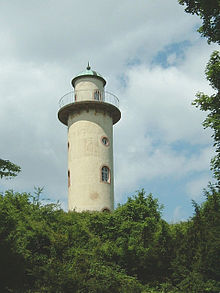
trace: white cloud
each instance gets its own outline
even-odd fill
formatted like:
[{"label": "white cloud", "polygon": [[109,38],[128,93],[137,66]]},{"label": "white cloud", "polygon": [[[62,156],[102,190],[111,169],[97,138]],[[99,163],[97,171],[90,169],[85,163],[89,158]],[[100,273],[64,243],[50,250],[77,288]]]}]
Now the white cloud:
[{"label": "white cloud", "polygon": [[[211,141],[210,131],[204,131],[201,124],[204,118],[204,114],[194,108],[191,104],[196,89],[202,88],[209,91],[209,87],[204,79],[198,80],[198,77],[193,74],[189,75],[176,67],[163,68],[159,66],[152,68],[142,65],[130,69],[127,73],[127,86],[121,94],[122,114],[122,120],[118,129],[115,143],[116,147],[116,185],[121,195],[137,187],[139,183],[145,180],[146,184],[151,180],[158,178],[173,178],[174,182],[178,179],[194,172],[205,172],[209,167],[209,163],[214,151],[210,148]],[[183,145],[180,149],[177,145]]]},{"label": "white cloud", "polygon": [[[191,140],[191,143],[196,143],[201,141],[204,137],[200,124],[196,122],[200,119],[202,121],[204,115],[190,105],[194,98],[193,93],[195,88],[199,88],[200,84],[192,79],[192,76],[188,76],[184,74],[176,68],[171,68],[165,69],[158,67],[151,70],[149,68],[141,66],[136,68],[128,73],[128,85],[125,92],[121,100],[122,108],[124,107],[126,111],[124,117],[127,126],[136,125],[136,127],[150,131],[155,129],[159,130],[160,134],[166,141],[171,142],[175,140],[182,139]],[[130,116],[126,118],[126,112]],[[138,112],[138,122],[136,118]]]},{"label": "white cloud", "polygon": [[178,206],[174,209],[172,222],[175,223],[182,221],[186,220],[185,219],[185,214],[181,206]]},{"label": "white cloud", "polygon": [[203,197],[203,191],[207,184],[210,180],[211,179],[207,176],[205,176],[203,175],[202,177],[195,179],[187,183],[186,187],[187,193],[191,199],[196,200],[201,200]]}]

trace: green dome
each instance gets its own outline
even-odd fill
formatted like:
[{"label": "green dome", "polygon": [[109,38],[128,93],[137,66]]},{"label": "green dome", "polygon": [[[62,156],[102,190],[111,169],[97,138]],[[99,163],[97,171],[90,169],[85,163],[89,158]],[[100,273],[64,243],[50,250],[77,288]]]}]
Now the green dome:
[{"label": "green dome", "polygon": [[75,85],[75,81],[80,78],[83,77],[92,77],[100,79],[103,81],[105,87],[106,82],[104,78],[97,72],[93,70],[91,70],[91,66],[90,68],[89,63],[86,69],[87,70],[85,70],[81,72],[73,78],[72,82],[73,88]]}]

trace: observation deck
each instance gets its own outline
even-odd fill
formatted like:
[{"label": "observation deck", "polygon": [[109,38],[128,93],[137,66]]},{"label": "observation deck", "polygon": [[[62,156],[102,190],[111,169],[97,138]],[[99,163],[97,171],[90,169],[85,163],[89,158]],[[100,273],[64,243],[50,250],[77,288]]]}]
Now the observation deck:
[{"label": "observation deck", "polygon": [[119,99],[113,94],[107,91],[93,90],[76,90],[68,93],[63,96],[59,101],[59,105],[58,118],[63,124],[68,125],[68,118],[70,114],[78,114],[84,110],[88,111],[92,108],[96,112],[108,113],[112,118],[114,124],[119,121],[121,117],[121,113],[119,109]]}]

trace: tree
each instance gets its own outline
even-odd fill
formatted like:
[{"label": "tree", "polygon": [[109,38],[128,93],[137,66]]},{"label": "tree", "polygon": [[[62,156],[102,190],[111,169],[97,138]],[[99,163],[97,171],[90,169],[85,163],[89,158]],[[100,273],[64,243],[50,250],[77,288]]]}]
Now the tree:
[{"label": "tree", "polygon": [[[210,127],[214,132],[213,136],[214,140],[214,147],[216,147],[216,153],[215,157],[211,161],[211,169],[213,170],[214,176],[217,180],[217,187],[220,188],[220,51],[214,51],[211,56],[205,71],[206,77],[212,87],[216,92],[216,93],[210,96],[207,95],[202,92],[198,92],[196,95],[196,99],[194,100],[193,105],[200,108],[200,110],[205,111],[210,111],[203,123],[204,128]],[[203,22],[203,24],[198,30],[202,35],[208,39],[208,43],[215,42],[220,44],[220,0],[178,0],[181,5],[186,5],[185,11],[188,13],[195,14],[199,15]]]},{"label": "tree", "polygon": [[34,292],[51,293],[73,292],[80,293],[86,292],[109,293],[136,293],[145,292],[158,293],[167,292],[171,293],[212,292],[220,292],[220,270],[219,265],[220,241],[220,194],[210,185],[210,191],[205,194],[207,199],[205,203],[201,205],[194,203],[195,215],[187,222],[170,225],[161,219],[161,207],[151,194],[146,197],[143,190],[128,199],[126,203],[119,206],[113,213],[87,212],[80,213],[72,212],[65,213],[57,204],[43,204],[40,200],[41,189],[37,189],[34,195],[9,191],[0,195],[0,292],[22,292],[27,293]]},{"label": "tree", "polygon": [[[66,213],[60,209],[58,205],[45,205],[40,202],[37,189],[36,196],[30,194],[7,191],[3,194],[0,193],[0,283],[0,292],[68,292],[94,292],[111,293],[109,292],[140,293],[142,290],[142,285],[138,279],[134,276],[127,274],[123,267],[119,266],[114,259],[110,255],[106,255],[106,251],[110,252],[110,242],[112,248],[115,244],[112,240],[112,228],[118,223],[113,220],[113,225],[110,219],[114,218],[113,214],[95,212],[91,213],[87,212],[81,213],[72,212]],[[104,235],[106,229],[108,232]]]},{"label": "tree", "polygon": [[220,44],[220,1],[218,0],[179,0],[180,5],[186,5],[185,11],[188,13],[199,15],[203,22],[203,24],[198,30],[202,35],[203,36],[208,38],[208,43],[215,42],[219,44]]},{"label": "tree", "polygon": [[17,176],[18,174],[21,170],[21,168],[8,160],[6,160],[0,159],[0,178],[6,177],[9,178]]},{"label": "tree", "polygon": [[206,77],[213,89],[218,92],[210,96],[209,96],[201,92],[197,93],[196,98],[193,103],[197,107],[198,107],[203,111],[210,111],[203,123],[204,128],[210,127],[214,132],[213,136],[214,140],[214,145],[216,148],[216,156],[212,159],[211,164],[211,168],[214,172],[214,176],[217,180],[217,185],[219,189],[220,185],[220,54],[218,51],[214,51],[207,65],[205,73]]},{"label": "tree", "polygon": [[193,203],[195,211],[193,217],[188,222],[175,227],[176,229],[175,233],[177,237],[175,243],[175,258],[172,263],[172,269],[173,277],[172,277],[174,284],[181,288],[181,292],[219,292],[220,288],[220,269],[219,265],[220,245],[220,194],[210,183],[209,188],[210,189],[205,191],[206,201],[200,205],[194,202]]}]

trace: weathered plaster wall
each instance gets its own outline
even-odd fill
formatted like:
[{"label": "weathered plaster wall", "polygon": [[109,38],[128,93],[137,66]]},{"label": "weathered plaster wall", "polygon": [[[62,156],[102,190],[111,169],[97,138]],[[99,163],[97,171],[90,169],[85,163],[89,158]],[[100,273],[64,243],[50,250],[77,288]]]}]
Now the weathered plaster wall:
[{"label": "weathered plaster wall", "polygon": [[[113,210],[114,206],[114,185],[113,162],[113,134],[112,119],[108,114],[100,113],[96,113],[94,109],[88,111],[84,110],[77,115],[69,115],[68,124],[68,159],[69,181],[68,198],[69,210],[83,211],[84,210],[96,210],[100,211],[105,208]],[[104,166],[108,166],[111,172],[111,183],[103,182],[101,179],[101,168]],[[102,138],[103,136],[108,138],[110,143],[106,147],[102,142]]]}]

